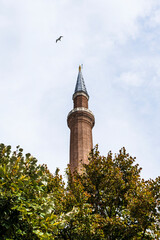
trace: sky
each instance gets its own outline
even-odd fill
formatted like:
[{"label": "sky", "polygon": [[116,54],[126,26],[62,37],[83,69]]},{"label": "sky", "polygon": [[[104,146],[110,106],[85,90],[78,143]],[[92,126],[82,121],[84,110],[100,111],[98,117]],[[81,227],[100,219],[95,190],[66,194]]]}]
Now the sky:
[{"label": "sky", "polygon": [[[65,169],[69,161],[69,143],[70,131],[67,125],[67,115],[73,107],[72,97],[77,79],[79,65],[83,64],[82,72],[89,95],[89,108],[95,115],[95,125],[93,131],[93,141],[94,145],[98,144],[101,155],[107,156],[110,149],[115,155],[123,146],[132,157],[136,157],[136,161],[142,168],[141,176],[146,179],[155,178],[160,174],[160,0],[154,0],[57,0],[0,0],[0,138],[0,142],[12,146],[13,152],[18,144],[24,149],[24,153],[30,153],[37,158],[40,164],[46,164],[53,174],[58,166],[64,176]],[[62,34],[61,42],[54,42]]]}]

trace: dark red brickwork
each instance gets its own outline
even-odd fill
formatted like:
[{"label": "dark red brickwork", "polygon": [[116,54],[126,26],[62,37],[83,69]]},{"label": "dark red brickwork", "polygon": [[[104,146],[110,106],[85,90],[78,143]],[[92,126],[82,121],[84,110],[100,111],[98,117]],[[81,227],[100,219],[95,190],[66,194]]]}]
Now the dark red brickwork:
[{"label": "dark red brickwork", "polygon": [[72,173],[76,168],[80,174],[81,173],[83,169],[82,168],[82,163],[88,163],[88,156],[90,152],[93,147],[92,136],[92,129],[94,125],[94,117],[92,113],[86,109],[81,109],[82,107],[84,108],[88,108],[88,98],[83,95],[79,95],[74,98],[74,107],[73,111],[69,114],[67,121],[70,129],[70,165]]},{"label": "dark red brickwork", "polygon": [[74,100],[74,108],[81,107],[88,108],[88,100],[85,96],[81,95],[79,95],[75,97]]}]

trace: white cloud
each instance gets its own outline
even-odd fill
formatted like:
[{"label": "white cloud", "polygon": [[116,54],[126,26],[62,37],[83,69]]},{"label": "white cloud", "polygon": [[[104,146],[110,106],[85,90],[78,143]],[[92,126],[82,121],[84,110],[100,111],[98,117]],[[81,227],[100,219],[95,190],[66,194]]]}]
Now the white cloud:
[{"label": "white cloud", "polygon": [[123,84],[124,83],[129,86],[138,87],[142,86],[142,85],[144,82],[144,77],[145,77],[143,73],[139,74],[138,74],[134,72],[128,72],[121,74],[121,75],[119,79],[119,82],[120,80]]},{"label": "white cloud", "polygon": [[[72,94],[74,90],[77,74],[78,64],[84,63],[83,71],[88,91],[91,95],[90,102],[91,107],[94,111],[96,122],[94,133],[95,144],[97,141],[101,147],[107,151],[113,147],[114,152],[125,143],[132,153],[141,157],[148,176],[149,157],[155,145],[154,164],[153,169],[158,169],[158,165],[155,159],[159,156],[159,146],[155,143],[160,141],[160,134],[158,134],[160,117],[159,110],[159,79],[160,75],[159,68],[159,37],[155,27],[159,26],[159,13],[160,5],[158,0],[102,0],[98,1],[92,0],[79,1],[67,0],[58,1],[54,0],[27,0],[0,0],[0,46],[0,99],[1,103],[0,108],[1,115],[0,124],[1,140],[8,144],[16,145],[20,144],[28,151],[38,157],[41,162],[46,162],[53,172],[57,165],[64,169],[68,160],[69,142],[69,130],[66,123],[67,113],[72,109]],[[55,44],[55,40],[61,33],[64,37],[61,42]],[[149,140],[155,138],[154,142]]]},{"label": "white cloud", "polygon": [[149,23],[150,27],[156,27],[160,25],[160,9],[155,9],[153,13],[154,14],[150,16]]}]

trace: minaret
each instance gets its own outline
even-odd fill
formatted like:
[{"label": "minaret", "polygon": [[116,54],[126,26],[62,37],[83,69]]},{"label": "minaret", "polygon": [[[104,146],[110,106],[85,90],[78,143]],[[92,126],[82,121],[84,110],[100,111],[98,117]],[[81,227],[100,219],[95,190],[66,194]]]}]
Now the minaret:
[{"label": "minaret", "polygon": [[73,95],[73,99],[74,105],[73,110],[69,112],[67,119],[68,126],[70,129],[70,166],[72,174],[76,169],[80,174],[82,171],[82,165],[83,163],[87,164],[88,162],[88,156],[90,152],[93,147],[92,136],[92,129],[94,125],[95,121],[93,113],[88,109],[88,105],[89,95],[88,95],[84,81],[81,70],[81,66],[79,66],[79,71],[76,84],[75,91]]}]

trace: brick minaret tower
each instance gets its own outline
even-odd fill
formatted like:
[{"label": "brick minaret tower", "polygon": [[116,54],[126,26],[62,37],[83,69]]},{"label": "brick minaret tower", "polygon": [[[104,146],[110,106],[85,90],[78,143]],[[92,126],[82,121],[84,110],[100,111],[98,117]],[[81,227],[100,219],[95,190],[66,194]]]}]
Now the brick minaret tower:
[{"label": "brick minaret tower", "polygon": [[88,104],[89,96],[87,92],[82,74],[81,70],[81,66],[79,66],[79,71],[76,84],[75,91],[73,95],[73,99],[74,105],[73,110],[69,112],[67,120],[68,126],[70,129],[70,164],[71,172],[73,173],[75,169],[80,173],[82,172],[82,164],[84,163],[88,163],[88,155],[92,148],[93,148],[92,135],[92,129],[94,125],[95,121],[93,113],[88,109]]}]

